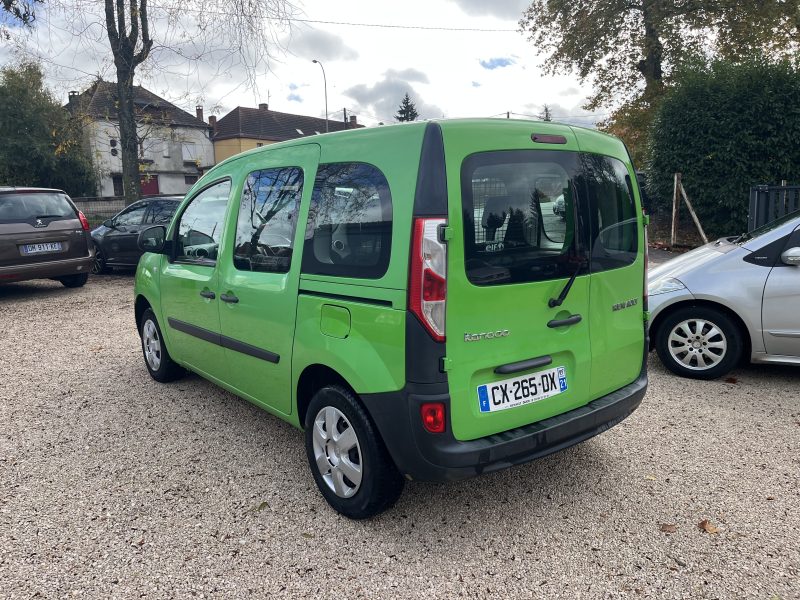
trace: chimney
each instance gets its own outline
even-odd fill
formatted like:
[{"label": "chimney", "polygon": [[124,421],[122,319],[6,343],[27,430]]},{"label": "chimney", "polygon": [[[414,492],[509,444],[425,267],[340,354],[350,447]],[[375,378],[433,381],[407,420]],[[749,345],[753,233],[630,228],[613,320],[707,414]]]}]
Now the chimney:
[{"label": "chimney", "polygon": [[76,105],[78,101],[79,95],[80,95],[78,91],[69,91],[68,96],[68,102],[70,106]]},{"label": "chimney", "polygon": [[260,103],[257,107],[261,110],[268,111],[268,104],[266,103]]},{"label": "chimney", "polygon": [[357,120],[357,116],[355,115],[350,115],[348,129],[353,129],[357,128],[358,125]]},{"label": "chimney", "polygon": [[196,116],[200,121],[204,121],[203,107],[199,105],[197,106],[196,107]]},{"label": "chimney", "polygon": [[208,121],[208,122],[212,129],[212,134],[216,132],[216,128],[217,120],[216,116],[212,115],[210,115]]}]

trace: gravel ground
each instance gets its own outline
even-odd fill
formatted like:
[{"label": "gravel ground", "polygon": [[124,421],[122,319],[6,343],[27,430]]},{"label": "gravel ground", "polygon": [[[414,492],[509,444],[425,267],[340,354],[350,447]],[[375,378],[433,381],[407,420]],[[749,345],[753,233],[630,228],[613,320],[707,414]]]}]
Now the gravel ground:
[{"label": "gravel ground", "polygon": [[[84,289],[70,290],[50,281],[0,286],[2,378],[0,382],[0,597],[180,598],[253,596],[343,598],[366,597],[521,597],[800,598],[800,369],[749,367],[736,371],[730,381],[692,382],[669,376],[653,356],[650,363],[651,387],[641,408],[619,426],[583,444],[528,465],[452,485],[410,484],[395,509],[367,522],[351,522],[333,513],[317,492],[306,463],[300,432],[194,375],[166,387],[153,382],[145,372],[132,319],[131,276],[94,277]],[[713,534],[698,528],[706,519]]]}]

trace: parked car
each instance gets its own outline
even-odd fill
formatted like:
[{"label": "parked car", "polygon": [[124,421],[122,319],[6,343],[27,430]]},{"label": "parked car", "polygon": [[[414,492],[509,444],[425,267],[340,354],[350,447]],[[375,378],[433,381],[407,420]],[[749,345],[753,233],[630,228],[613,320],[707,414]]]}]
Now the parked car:
[{"label": "parked car", "polygon": [[700,379],[712,379],[724,375],[745,358],[753,363],[800,364],[800,210],[740,236],[723,238],[675,258],[652,270],[649,276],[649,295],[651,343],[665,366],[678,375]]},{"label": "parked car", "polygon": [[66,192],[57,189],[22,187],[0,187],[0,283],[46,278],[58,280],[66,287],[80,287],[86,283],[94,258],[87,218],[76,208]]},{"label": "parked car", "polygon": [[96,274],[103,273],[114,267],[136,267],[142,254],[137,245],[137,238],[142,229],[155,224],[168,224],[184,196],[163,196],[143,199],[128,206],[112,218],[105,221],[99,226],[92,230],[91,234],[95,249],[95,260],[91,271]]},{"label": "parked car", "polygon": [[[447,481],[489,472],[538,458],[585,440],[622,421],[639,405],[647,386],[644,315],[645,253],[643,218],[627,152],[619,140],[590,130],[528,121],[447,120],[350,131],[276,144],[239,155],[214,167],[184,201],[170,225],[150,227],[140,234],[140,247],[148,252],[139,263],[135,285],[135,310],[146,368],[156,381],[169,381],[189,369],[305,430],[306,455],[317,486],[331,507],[351,518],[369,517],[393,505],[407,480]],[[536,182],[555,179],[565,194],[567,221],[542,218],[546,195]]]},{"label": "parked car", "polygon": [[562,194],[553,202],[552,210],[553,214],[559,216],[561,220],[566,220],[565,200]]}]

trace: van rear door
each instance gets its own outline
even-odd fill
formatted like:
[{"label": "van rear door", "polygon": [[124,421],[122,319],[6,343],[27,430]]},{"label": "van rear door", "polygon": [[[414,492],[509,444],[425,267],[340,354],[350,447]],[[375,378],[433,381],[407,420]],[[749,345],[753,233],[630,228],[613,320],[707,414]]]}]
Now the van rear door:
[{"label": "van rear door", "polygon": [[[590,391],[591,362],[588,257],[584,230],[578,210],[579,160],[575,138],[569,127],[549,126],[546,133],[557,135],[559,146],[532,142],[530,125],[515,124],[493,126],[483,135],[466,136],[443,127],[447,157],[449,200],[449,225],[446,318],[446,365],[451,402],[450,420],[455,438],[465,441],[532,423],[586,405]],[[498,149],[486,148],[490,139]]]}]

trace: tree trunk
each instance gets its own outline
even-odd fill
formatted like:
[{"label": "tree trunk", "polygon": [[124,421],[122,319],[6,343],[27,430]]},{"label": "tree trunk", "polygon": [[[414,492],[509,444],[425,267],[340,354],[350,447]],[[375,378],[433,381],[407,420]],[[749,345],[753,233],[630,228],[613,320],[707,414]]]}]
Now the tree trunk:
[{"label": "tree trunk", "polygon": [[141,184],[139,168],[139,143],[135,118],[135,113],[133,83],[133,76],[132,72],[118,69],[117,74],[118,113],[122,164],[122,178],[125,201],[126,206],[141,198]]},{"label": "tree trunk", "polygon": [[645,97],[652,97],[660,89],[662,80],[662,70],[663,48],[656,25],[658,19],[655,14],[656,8],[653,2],[644,1],[642,7],[642,11],[645,31],[643,48],[644,58],[638,62],[638,69],[645,78]]}]

